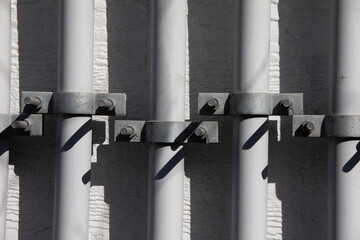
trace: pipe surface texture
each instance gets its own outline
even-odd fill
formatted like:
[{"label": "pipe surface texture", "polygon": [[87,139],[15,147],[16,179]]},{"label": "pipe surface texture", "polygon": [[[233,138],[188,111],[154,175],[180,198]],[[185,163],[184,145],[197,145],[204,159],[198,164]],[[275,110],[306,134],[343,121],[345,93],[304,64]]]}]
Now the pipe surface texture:
[{"label": "pipe surface texture", "polygon": [[[57,141],[55,191],[54,226],[53,239],[58,240],[88,240],[89,213],[90,178],[92,138],[91,125],[91,116],[86,116],[59,115],[57,121]],[[94,22],[94,4],[93,0],[60,0],[59,63],[58,92],[92,92],[93,88],[93,56]],[[81,104],[81,98],[78,103]]]},{"label": "pipe surface texture", "polygon": [[[233,135],[233,183],[232,222],[232,240],[257,240],[266,239],[267,235],[267,177],[268,155],[268,117],[234,116]],[[235,67],[234,92],[260,93],[267,93],[269,90],[269,56],[270,34],[270,0],[237,0],[237,7],[235,53]]]},{"label": "pipe surface texture", "polygon": [[[152,71],[151,75],[152,83],[152,93],[151,116],[153,120],[166,121],[185,121],[185,78],[186,44],[186,0],[153,0],[151,5],[152,23]],[[149,203],[148,236],[148,240],[182,240],[183,195],[184,167],[184,161],[183,146],[172,144],[151,144],[150,148],[149,165]]]},{"label": "pipe surface texture", "polygon": [[[11,52],[11,37],[10,33],[11,19],[11,0],[0,0],[0,114],[10,114],[10,78]],[[0,137],[0,239],[6,239],[6,223],[7,201],[8,177],[9,150],[8,141],[8,137]]]},{"label": "pipe surface texture", "polygon": [[[333,41],[332,64],[333,62],[331,79],[332,87],[332,98],[330,102],[330,112],[336,115],[359,115],[360,113],[360,48],[360,1],[356,0],[334,0],[333,10],[334,16],[334,30]],[[360,239],[360,208],[358,203],[360,202],[360,169],[359,165],[360,153],[360,141],[335,138],[329,142],[329,233],[328,239],[335,240],[347,240]]]}]

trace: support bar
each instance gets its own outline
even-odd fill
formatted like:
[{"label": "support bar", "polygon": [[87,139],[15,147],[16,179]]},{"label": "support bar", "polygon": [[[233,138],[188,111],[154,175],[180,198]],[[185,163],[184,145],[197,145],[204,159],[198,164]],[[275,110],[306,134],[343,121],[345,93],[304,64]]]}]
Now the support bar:
[{"label": "support bar", "polygon": [[[53,240],[88,240],[90,188],[90,176],[92,142],[91,116],[59,115],[57,121],[57,145],[55,173],[55,196],[54,223]],[[94,18],[94,0],[60,0],[59,61],[58,92],[72,92],[91,93],[93,90],[93,64]]]},{"label": "support bar", "polygon": [[[238,115],[234,117],[233,132],[233,173],[232,232],[232,240],[265,240],[267,237],[267,190],[268,142],[268,116],[240,116]],[[236,20],[235,63],[234,92],[249,93],[269,93],[269,87],[270,19],[270,7],[271,1],[267,0],[237,0],[236,11],[237,16]]]},{"label": "support bar", "polygon": [[[151,7],[152,43],[151,52],[151,82],[152,86],[151,111],[151,120],[160,121],[172,121],[183,122],[185,119],[185,73],[186,51],[186,0],[151,0]],[[148,240],[181,240],[183,229],[182,225],[183,207],[184,171],[184,159],[183,146],[176,144],[159,144],[155,143],[150,145],[149,168],[149,197]]]}]

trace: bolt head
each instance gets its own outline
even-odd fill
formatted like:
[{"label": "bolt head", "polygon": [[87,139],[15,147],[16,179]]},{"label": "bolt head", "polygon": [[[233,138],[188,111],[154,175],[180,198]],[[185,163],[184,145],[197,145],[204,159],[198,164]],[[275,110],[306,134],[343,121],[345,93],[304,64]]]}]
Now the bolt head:
[{"label": "bolt head", "polygon": [[285,99],[281,100],[280,104],[281,106],[284,110],[289,110],[293,105],[293,101],[292,103],[291,99]]},{"label": "bolt head", "polygon": [[206,129],[202,127],[198,127],[200,128],[195,129],[195,135],[199,137],[205,137],[208,133]]},{"label": "bolt head", "polygon": [[315,125],[313,121],[305,121],[303,124],[303,129],[306,133],[310,133],[314,131],[315,129]]},{"label": "bolt head", "polygon": [[125,136],[129,136],[133,135],[135,131],[133,127],[129,126],[125,127],[124,127],[120,129],[120,134]]},{"label": "bolt head", "polygon": [[207,103],[208,106],[214,108],[218,107],[219,103],[219,102],[216,98],[212,98],[208,100]]}]

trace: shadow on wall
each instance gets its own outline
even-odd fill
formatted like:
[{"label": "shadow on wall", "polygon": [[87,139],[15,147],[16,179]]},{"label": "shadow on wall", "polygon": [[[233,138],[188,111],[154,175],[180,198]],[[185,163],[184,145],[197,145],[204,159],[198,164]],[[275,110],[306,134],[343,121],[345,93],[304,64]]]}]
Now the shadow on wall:
[{"label": "shadow on wall", "polygon": [[[190,210],[191,219],[189,233],[192,240],[219,239],[230,239],[231,203],[232,119],[224,117],[198,117],[197,112],[197,92],[233,91],[234,47],[234,0],[188,0],[189,8],[188,22],[189,40],[190,110],[191,120],[220,120],[220,144],[209,145],[191,144],[185,146],[185,174],[190,180],[190,199],[186,203]],[[290,124],[285,117],[282,121],[282,138],[280,142],[270,140],[269,183],[276,183],[277,197],[282,201],[282,239],[326,239],[327,147],[326,140],[316,139],[291,139]],[[306,113],[323,113],[327,111],[330,13],[330,3],[325,0],[306,0],[302,1],[280,0],[279,9],[281,92],[304,92]],[[109,92],[127,92],[127,119],[149,119],[150,82],[149,33],[149,1],[137,0],[107,0]],[[92,169],[92,184],[105,186],[105,201],[110,207],[110,239],[146,239],[147,219],[148,144],[113,143],[113,119],[109,119],[110,144],[98,146],[98,158]],[[19,239],[51,239],[52,230],[55,138],[55,118],[46,117],[45,138],[26,138],[14,137],[11,141],[11,161],[20,180],[20,198]],[[56,91],[57,67],[57,0],[18,0],[20,90]]]},{"label": "shadow on wall", "polygon": [[[52,233],[53,205],[54,169],[55,135],[55,117],[47,117],[45,124],[45,137],[12,137],[10,147],[10,163],[15,165],[15,174],[18,175],[20,183],[19,210],[19,239],[51,239]],[[36,1],[22,0],[17,0],[18,20],[19,72],[20,92],[24,90],[47,91],[56,90],[57,70],[57,38],[58,14],[57,1],[53,0],[46,0]]]},{"label": "shadow on wall", "polygon": [[[97,148],[97,163],[92,165],[92,184],[104,186],[105,192],[105,201],[110,207],[109,232],[110,239],[127,239],[142,240],[147,238],[148,179],[148,144],[117,143],[113,142],[114,118],[109,118],[109,130],[110,136],[109,145],[102,145]],[[149,120],[150,81],[149,34],[149,1],[137,0],[107,0],[108,62],[109,86],[109,92],[121,92],[127,94],[127,114],[126,119],[137,120]]]},{"label": "shadow on wall", "polygon": [[219,120],[220,144],[188,144],[185,148],[185,173],[190,182],[190,199],[185,202],[185,208],[189,208],[190,222],[189,237],[193,240],[219,239],[223,240],[231,238],[231,185],[232,179],[231,175],[232,155],[232,117],[213,117],[199,116],[197,112],[197,96],[199,92],[231,92],[233,88],[234,54],[234,0],[219,1],[215,0],[188,0],[188,6],[189,65],[190,117],[191,121],[212,120]]},{"label": "shadow on wall", "polygon": [[[295,139],[291,137],[291,119],[284,117],[281,121],[281,142],[272,141],[270,146],[269,181],[276,183],[276,194],[282,204],[282,239],[286,240],[299,239],[327,239],[327,139]],[[280,92],[284,93],[293,92],[304,92],[304,98],[305,114],[323,114],[327,112],[328,96],[329,90],[328,85],[329,69],[330,31],[330,2],[323,0],[319,1],[313,0],[298,1],[286,0],[280,0],[278,5],[279,15],[280,72]]]}]

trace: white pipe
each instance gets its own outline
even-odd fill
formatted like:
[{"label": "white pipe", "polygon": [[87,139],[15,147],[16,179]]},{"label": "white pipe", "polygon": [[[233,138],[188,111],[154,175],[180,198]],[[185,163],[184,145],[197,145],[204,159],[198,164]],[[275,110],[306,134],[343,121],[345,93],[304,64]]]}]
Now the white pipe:
[{"label": "white pipe", "polygon": [[[186,0],[153,0],[151,5],[152,23],[152,71],[151,75],[152,83],[152,104],[151,115],[153,120],[166,121],[185,121],[185,82],[186,26]],[[150,145],[149,194],[148,240],[182,240],[183,193],[184,169],[184,158],[182,146],[159,144],[154,144]]]},{"label": "white pipe", "polygon": [[[58,240],[88,240],[89,213],[90,179],[92,137],[91,126],[91,116],[78,116],[60,115],[57,121],[57,147],[56,168],[55,191],[54,228],[53,239]],[[93,54],[94,32],[94,4],[93,0],[60,0],[59,64],[58,92],[92,92],[93,88]]]},{"label": "white pipe", "polygon": [[[11,43],[11,32],[10,28],[11,24],[11,0],[0,0],[0,114],[10,114],[10,87]],[[0,239],[5,239],[6,231],[6,223],[7,201],[8,177],[9,150],[8,141],[8,137],[1,137],[0,140]]]},{"label": "white pipe", "polygon": [[[359,65],[360,61],[360,1],[356,0],[334,0],[335,25],[333,51],[333,65],[332,86],[333,94],[332,113],[336,115],[360,115],[360,69]],[[334,139],[329,145],[329,215],[330,219],[329,223],[329,239],[334,240],[360,239],[360,208],[358,204],[360,201],[360,178],[359,153],[360,147],[359,140],[354,140]]]},{"label": "white pipe", "polygon": [[[233,142],[233,196],[232,211],[233,215],[232,224],[232,240],[257,240],[266,239],[267,235],[267,179],[268,151],[268,117],[258,117],[246,116],[246,117],[234,117]],[[237,0],[237,6],[235,66],[234,92],[263,93],[269,92],[269,56],[270,34],[270,0]]]}]

